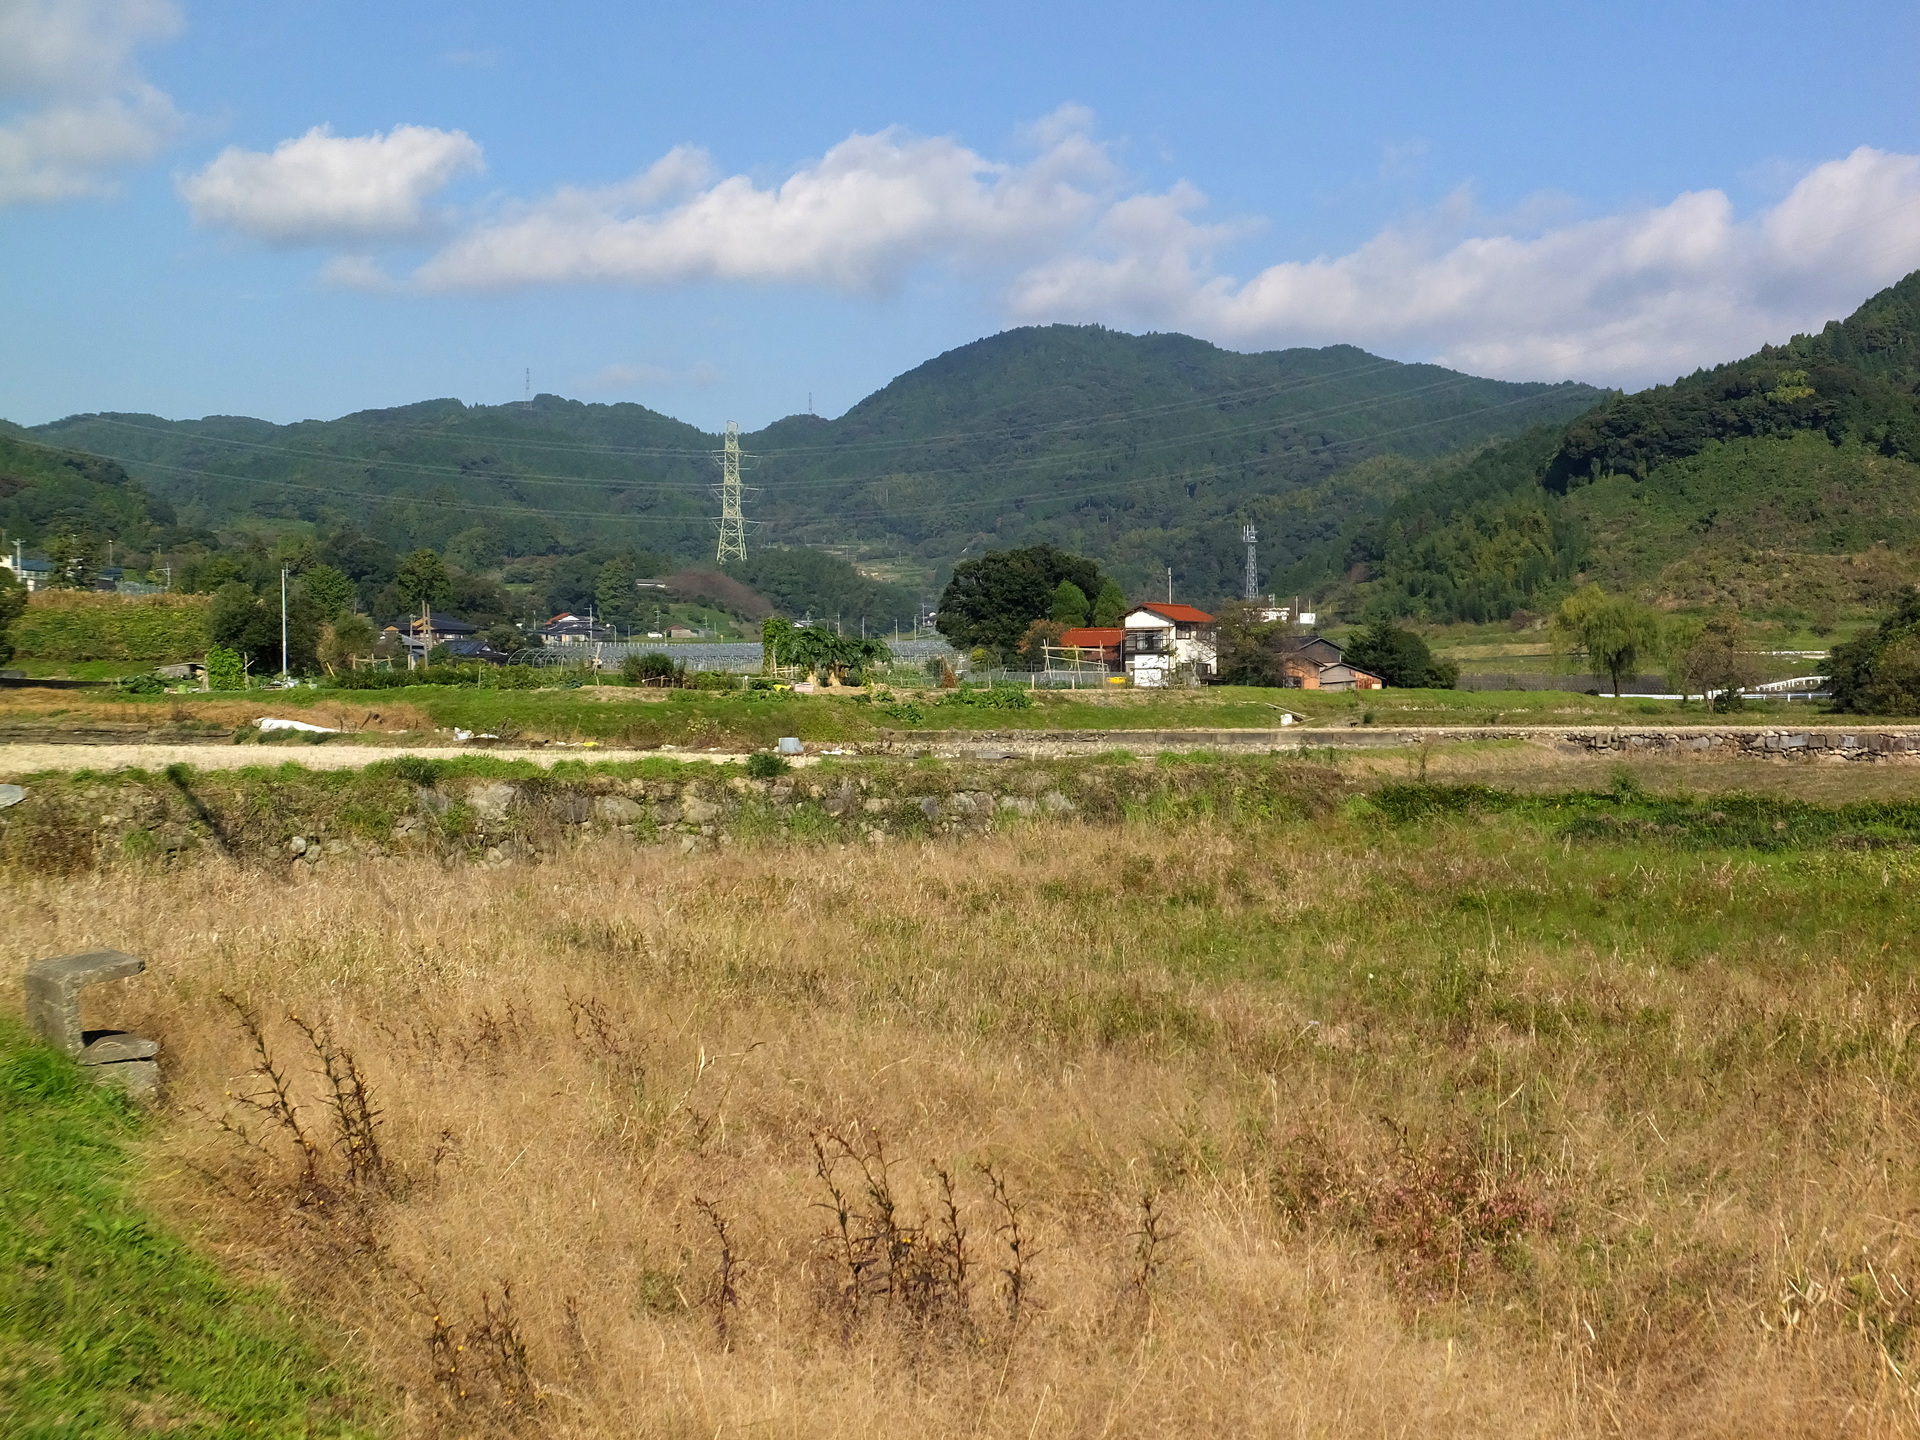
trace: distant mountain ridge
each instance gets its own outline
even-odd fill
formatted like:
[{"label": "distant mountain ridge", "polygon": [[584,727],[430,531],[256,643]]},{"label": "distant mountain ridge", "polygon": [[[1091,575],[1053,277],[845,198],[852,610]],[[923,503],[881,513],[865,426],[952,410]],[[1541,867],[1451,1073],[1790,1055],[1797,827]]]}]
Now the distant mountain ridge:
[{"label": "distant mountain ridge", "polygon": [[[1564,424],[1603,397],[1591,387],[1490,381],[1431,366],[1401,364],[1346,346],[1240,355],[1181,335],[1132,336],[1098,327],[1047,326],[1008,331],[946,353],[903,375],[835,420],[793,415],[746,437],[752,545],[822,545],[927,589],[961,556],[1046,539],[1097,557],[1136,589],[1156,583],[1170,564],[1182,591],[1203,599],[1239,591],[1241,523],[1262,524],[1263,575],[1287,569],[1364,510],[1377,511],[1413,472],[1389,457],[1427,460],[1543,423]],[[639,405],[592,405],[543,394],[529,403],[474,408],[449,399],[284,426],[238,416],[176,422],[134,414],[76,415],[29,432],[39,441],[114,458],[190,523],[217,527],[252,520],[361,525],[400,548],[429,543],[477,564],[617,539],[645,550],[698,560],[711,546],[716,437]]]}]

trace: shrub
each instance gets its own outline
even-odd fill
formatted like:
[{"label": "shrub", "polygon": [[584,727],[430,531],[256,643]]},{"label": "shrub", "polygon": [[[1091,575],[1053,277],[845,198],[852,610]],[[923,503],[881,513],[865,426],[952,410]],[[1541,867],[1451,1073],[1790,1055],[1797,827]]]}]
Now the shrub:
[{"label": "shrub", "polygon": [[227,646],[214,646],[207,653],[206,661],[208,689],[216,691],[244,690],[246,683],[245,661],[240,652]]},{"label": "shrub", "polygon": [[1000,684],[977,687],[964,682],[960,687],[947,695],[941,703],[990,709],[1025,710],[1032,708],[1034,702],[1029,690],[1021,686]]},{"label": "shrub", "polygon": [[672,686],[682,684],[687,669],[681,662],[661,652],[648,652],[641,654],[628,656],[622,661],[621,674],[623,682],[629,685],[661,685]]},{"label": "shrub", "polygon": [[568,686],[580,684],[577,671],[510,665],[495,665],[481,662],[429,664],[413,672],[404,669],[350,671],[339,674],[326,682],[331,688],[349,690],[395,689],[416,686],[448,686],[521,690]]},{"label": "shrub", "polygon": [[750,777],[757,779],[772,779],[787,773],[791,768],[789,761],[782,755],[772,752],[756,752],[749,756],[747,763],[747,772]]},{"label": "shrub", "polygon": [[136,597],[75,591],[41,591],[30,596],[12,631],[17,654],[27,658],[69,661],[110,660],[177,662],[200,656],[206,644],[211,597],[200,595],[157,595]]}]

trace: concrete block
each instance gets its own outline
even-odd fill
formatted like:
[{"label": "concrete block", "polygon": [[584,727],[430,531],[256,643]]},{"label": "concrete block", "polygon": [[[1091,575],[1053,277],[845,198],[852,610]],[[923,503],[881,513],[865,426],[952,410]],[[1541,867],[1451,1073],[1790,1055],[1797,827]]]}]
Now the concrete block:
[{"label": "concrete block", "polygon": [[79,1056],[87,1044],[81,1027],[79,995],[88,985],[140,975],[146,967],[143,959],[117,951],[99,951],[37,960],[28,965],[25,978],[26,1020],[33,1034],[70,1055]]},{"label": "concrete block", "polygon": [[161,1047],[157,1041],[124,1032],[86,1032],[87,1041],[78,1058],[84,1065],[102,1065],[152,1059],[159,1053]]},{"label": "concrete block", "polygon": [[157,1097],[160,1080],[159,1066],[153,1059],[125,1061],[89,1067],[88,1073],[97,1083],[118,1086],[136,1099],[149,1101]]}]

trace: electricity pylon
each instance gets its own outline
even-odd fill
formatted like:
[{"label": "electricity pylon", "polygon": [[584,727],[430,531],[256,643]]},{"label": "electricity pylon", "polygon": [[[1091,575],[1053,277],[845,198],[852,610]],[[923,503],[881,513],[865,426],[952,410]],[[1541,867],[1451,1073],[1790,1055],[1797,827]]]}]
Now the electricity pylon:
[{"label": "electricity pylon", "polygon": [[738,423],[729,421],[726,429],[723,449],[721,453],[722,469],[721,497],[722,505],[716,561],[723,564],[729,560],[744,560],[746,556],[741,498],[742,492],[739,469],[740,453]]},{"label": "electricity pylon", "polygon": [[1244,600],[1251,601],[1258,599],[1258,583],[1256,553],[1256,527],[1250,524],[1243,527],[1243,538],[1246,548],[1246,556],[1244,582]]}]

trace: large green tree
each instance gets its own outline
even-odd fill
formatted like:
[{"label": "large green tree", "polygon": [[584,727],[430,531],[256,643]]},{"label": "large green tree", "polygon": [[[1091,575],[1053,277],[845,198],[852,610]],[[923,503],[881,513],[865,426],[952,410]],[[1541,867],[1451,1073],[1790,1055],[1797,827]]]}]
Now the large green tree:
[{"label": "large green tree", "polygon": [[1345,647],[1344,660],[1377,676],[1388,686],[1402,688],[1453,688],[1458,679],[1458,667],[1450,662],[1436,661],[1423,637],[1413,631],[1393,625],[1390,620],[1382,619],[1356,634]]},{"label": "large green tree", "polygon": [[[229,648],[248,657],[253,675],[277,673],[281,667],[282,623],[278,591],[269,598],[258,596],[248,585],[235,581],[222,586],[214,595],[208,618],[209,640],[212,646]],[[289,594],[286,618],[287,663],[292,674],[310,674],[320,667],[318,651],[323,623],[314,602],[296,589]]]},{"label": "large green tree", "polygon": [[1585,655],[1592,674],[1610,680],[1616,698],[1620,693],[1623,678],[1633,672],[1642,659],[1660,654],[1664,632],[1664,620],[1657,611],[1629,596],[1609,594],[1591,583],[1563,601],[1552,621],[1553,632],[1564,648]]},{"label": "large green tree", "polygon": [[1875,629],[1833,648],[1829,662],[1830,683],[1835,707],[1846,712],[1889,715],[1920,715],[1920,589],[1907,588]]},{"label": "large green tree", "polygon": [[394,583],[400,597],[414,613],[445,601],[452,592],[452,579],[444,562],[438,554],[430,549],[423,548],[412,551],[400,564],[395,575]]},{"label": "large green tree", "polygon": [[339,569],[326,563],[314,563],[299,575],[299,589],[309,600],[324,623],[331,623],[353,607],[357,592],[353,581]]},{"label": "large green tree", "polygon": [[637,573],[632,557],[622,554],[602,564],[596,578],[594,594],[598,619],[607,624],[627,628],[633,625],[638,607]]},{"label": "large green tree", "polygon": [[1052,593],[1050,620],[1064,626],[1083,626],[1088,623],[1090,604],[1086,593],[1071,581],[1063,579]]},{"label": "large green tree", "polygon": [[990,552],[975,560],[961,561],[940,600],[936,626],[958,648],[985,647],[1009,658],[1017,652],[1032,621],[1051,618],[1055,592],[1063,582],[1071,582],[1084,596],[1101,592],[1102,578],[1095,562],[1045,544],[1014,550]]}]

